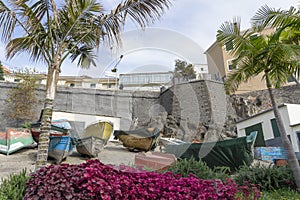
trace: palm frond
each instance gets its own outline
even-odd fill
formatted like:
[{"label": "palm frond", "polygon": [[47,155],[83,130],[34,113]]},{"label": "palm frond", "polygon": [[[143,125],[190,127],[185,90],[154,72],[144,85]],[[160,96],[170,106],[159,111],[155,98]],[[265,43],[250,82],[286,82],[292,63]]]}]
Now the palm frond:
[{"label": "palm frond", "polygon": [[240,29],[241,24],[240,23],[240,18],[236,18],[232,20],[234,21],[228,21],[222,24],[217,32],[217,40],[221,45],[225,45],[231,41],[234,47],[230,52],[234,57],[238,56],[240,52],[244,49],[252,46],[252,45],[247,38],[248,38],[255,33],[251,30],[246,30],[242,32]]},{"label": "palm frond", "polygon": [[2,1],[0,1],[0,30],[2,30],[1,37],[2,40],[6,42],[10,40],[13,33],[15,29],[16,25],[18,21],[16,17],[16,13],[12,10]]},{"label": "palm frond", "polygon": [[252,22],[252,26],[257,28],[257,29],[261,30],[267,27],[283,27],[287,26],[291,24],[296,24],[300,25],[300,17],[296,8],[292,7],[291,6],[289,10],[274,9],[269,7],[270,6],[265,5],[259,9],[255,15],[251,20]]},{"label": "palm frond", "polygon": [[73,47],[73,51],[70,57],[73,63],[76,59],[78,59],[78,63],[77,65],[83,68],[89,68],[91,65],[96,66],[95,59],[96,56],[94,55],[93,48],[90,48],[86,46],[82,46],[82,47],[75,49]]},{"label": "palm frond", "polygon": [[59,27],[53,28],[59,30],[55,31],[59,33],[60,41],[59,45],[56,49],[64,49],[65,54],[63,60],[68,56],[71,55],[71,60],[74,61],[79,55],[81,58],[78,64],[83,64],[82,68],[88,68],[87,64],[95,65],[94,61],[89,59],[94,59],[94,56],[89,56],[92,54],[89,52],[83,52],[98,47],[102,38],[104,34],[101,28],[97,23],[97,13],[102,13],[103,9],[102,5],[93,0],[77,0],[73,1],[67,1],[65,5],[59,10],[58,15],[59,19],[61,23]]},{"label": "palm frond", "polygon": [[123,25],[125,20],[128,16],[132,21],[136,23],[142,28],[156,20],[160,18],[166,8],[169,8],[171,5],[170,0],[126,0],[121,3],[113,10],[108,14],[104,14],[99,16],[99,24],[107,35],[108,42],[109,41],[115,40],[117,43],[120,42],[120,31]]},{"label": "palm frond", "polygon": [[10,58],[25,52],[29,54],[30,55],[30,59],[34,61],[38,61],[41,60],[45,62],[49,62],[48,61],[43,55],[43,52],[44,50],[40,48],[40,45],[37,45],[37,43],[33,41],[36,40],[36,37],[26,36],[28,37],[24,37],[16,38],[12,40],[8,43],[6,47],[7,53],[7,57]]}]

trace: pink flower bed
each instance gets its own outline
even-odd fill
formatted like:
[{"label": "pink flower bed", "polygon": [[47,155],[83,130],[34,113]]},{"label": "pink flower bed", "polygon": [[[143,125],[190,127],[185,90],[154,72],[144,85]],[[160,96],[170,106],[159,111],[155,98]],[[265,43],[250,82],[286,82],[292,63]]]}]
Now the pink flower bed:
[{"label": "pink flower bed", "polygon": [[53,165],[41,169],[36,173],[31,174],[31,178],[26,184],[26,193],[24,199],[42,199],[46,200],[55,199],[86,199],[90,200],[95,199],[102,199],[106,200],[115,199],[160,199],[164,200],[179,199],[213,199],[235,199],[239,188],[233,179],[229,179],[225,182],[218,180],[205,180],[199,179],[192,175],[186,178],[180,175],[176,175],[169,172],[163,173],[149,172],[135,169],[130,167],[122,166],[117,167],[103,164],[97,160],[91,160],[79,165],[60,164],[62,165]]}]

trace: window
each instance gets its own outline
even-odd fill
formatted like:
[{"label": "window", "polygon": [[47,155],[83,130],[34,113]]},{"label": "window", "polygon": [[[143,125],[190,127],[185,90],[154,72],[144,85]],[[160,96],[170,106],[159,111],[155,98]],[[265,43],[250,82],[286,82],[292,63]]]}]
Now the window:
[{"label": "window", "polygon": [[232,41],[228,41],[230,42],[225,43],[225,47],[226,51],[228,51],[232,50],[234,46]]},{"label": "window", "polygon": [[22,80],[20,79],[14,79],[14,82],[20,82]]},{"label": "window", "polygon": [[90,88],[96,88],[96,84],[95,83],[91,83],[93,84],[90,84]]},{"label": "window", "polygon": [[275,138],[278,137],[280,137],[280,133],[278,128],[277,123],[275,119],[276,118],[270,120],[271,122],[271,124],[273,132]]},{"label": "window", "polygon": [[71,83],[70,86],[70,87],[74,87],[75,85],[75,83]]},{"label": "window", "polygon": [[227,60],[227,67],[229,71],[231,71],[237,69],[237,65],[233,64],[233,60],[235,59],[230,59],[232,60]]}]

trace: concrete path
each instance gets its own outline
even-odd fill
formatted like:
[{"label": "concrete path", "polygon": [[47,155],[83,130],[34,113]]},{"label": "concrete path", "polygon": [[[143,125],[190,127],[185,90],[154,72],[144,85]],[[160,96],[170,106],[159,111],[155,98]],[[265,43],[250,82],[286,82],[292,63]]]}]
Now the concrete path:
[{"label": "concrete path", "polygon": [[[9,174],[22,172],[21,171],[26,168],[27,172],[33,172],[35,168],[35,163],[37,152],[37,148],[29,149],[22,149],[10,155],[0,154],[0,180],[3,178],[8,178]],[[113,164],[117,165],[122,164],[129,165],[129,166],[134,164],[134,158],[137,153],[128,151],[120,142],[109,142],[105,147],[100,153],[98,157],[101,162],[105,164]],[[62,162],[63,163],[75,164],[79,164],[84,162],[89,159],[83,157],[75,150],[67,159]],[[53,161],[49,160],[47,164],[51,164]]]}]

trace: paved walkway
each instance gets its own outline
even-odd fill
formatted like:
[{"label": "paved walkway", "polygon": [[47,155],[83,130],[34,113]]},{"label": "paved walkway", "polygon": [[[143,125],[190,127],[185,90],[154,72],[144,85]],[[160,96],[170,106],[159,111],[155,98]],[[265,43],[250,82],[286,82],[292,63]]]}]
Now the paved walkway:
[{"label": "paved walkway", "polygon": [[[21,171],[26,168],[27,172],[32,172],[35,168],[35,163],[37,152],[37,148],[29,149],[22,149],[10,155],[0,154],[0,179],[5,178],[9,176],[9,174],[22,172]],[[100,153],[98,157],[102,163],[107,164],[114,164],[118,165],[120,164],[133,165],[135,156],[138,153],[128,151],[121,143],[117,142],[109,142],[105,147]],[[83,158],[76,150],[66,159],[61,163],[77,164],[85,162],[89,158]],[[52,160],[49,160],[48,163],[51,164]]]}]

